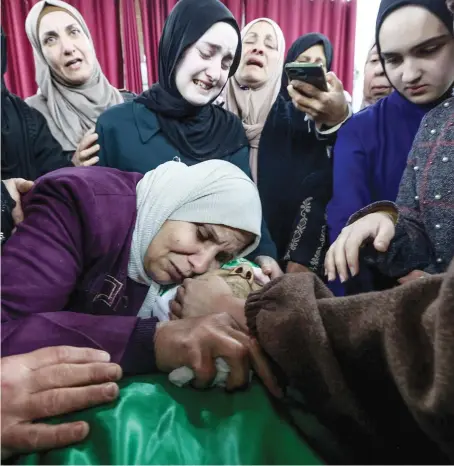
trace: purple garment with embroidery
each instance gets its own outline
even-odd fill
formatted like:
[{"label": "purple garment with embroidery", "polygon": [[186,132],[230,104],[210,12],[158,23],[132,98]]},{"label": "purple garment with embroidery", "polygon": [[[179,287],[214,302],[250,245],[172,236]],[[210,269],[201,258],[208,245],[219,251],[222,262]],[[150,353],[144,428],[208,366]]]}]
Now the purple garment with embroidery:
[{"label": "purple garment with embroidery", "polygon": [[106,168],[88,167],[84,168],[67,168],[55,171],[39,179],[31,193],[23,201],[25,219],[4,247],[2,253],[2,356],[23,353],[47,346],[66,345],[103,349],[111,354],[112,361],[120,363],[127,373],[149,372],[155,368],[153,341],[156,319],[140,319],[136,317],[149,288],[128,279],[127,271],[132,234],[136,217],[136,185],[143,175]]}]

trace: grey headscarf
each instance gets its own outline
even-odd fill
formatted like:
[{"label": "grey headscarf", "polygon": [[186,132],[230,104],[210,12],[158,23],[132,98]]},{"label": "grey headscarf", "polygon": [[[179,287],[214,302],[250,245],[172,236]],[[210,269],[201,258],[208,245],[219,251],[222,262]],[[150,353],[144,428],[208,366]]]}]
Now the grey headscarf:
[{"label": "grey headscarf", "polygon": [[168,162],[147,173],[137,185],[137,218],[133,235],[127,275],[133,280],[151,286],[139,313],[139,317],[149,317],[160,288],[159,284],[153,281],[147,274],[144,268],[144,259],[149,245],[167,220],[172,220],[223,225],[249,232],[255,235],[255,241],[238,255],[245,256],[255,250],[260,240],[262,214],[260,198],[256,187],[252,180],[236,166],[228,162],[220,160],[210,160],[191,166],[178,162]]},{"label": "grey headscarf", "polygon": [[[66,151],[74,151],[87,131],[95,126],[97,119],[106,108],[123,102],[123,98],[118,90],[111,85],[102,71],[95,54],[93,41],[86,23],[78,10],[61,0],[45,0],[37,3],[30,11],[27,17],[25,26],[27,35],[33,48],[36,72],[36,81],[39,88],[39,93],[27,99],[27,103],[38,110],[45,116],[52,134]],[[54,73],[44,57],[38,34],[38,20],[43,9],[47,4],[65,9],[77,20],[83,32],[89,40],[94,56],[94,64],[92,76],[85,84],[75,86],[66,83]]]}]

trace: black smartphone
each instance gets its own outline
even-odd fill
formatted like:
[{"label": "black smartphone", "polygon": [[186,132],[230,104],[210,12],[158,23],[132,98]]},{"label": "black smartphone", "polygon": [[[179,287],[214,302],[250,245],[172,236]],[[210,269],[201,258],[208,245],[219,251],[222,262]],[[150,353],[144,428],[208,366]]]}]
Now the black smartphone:
[{"label": "black smartphone", "polygon": [[316,87],[320,90],[326,92],[329,90],[327,84],[324,70],[321,64],[308,63],[292,62],[286,64],[284,68],[289,80],[289,81],[296,80],[306,82]]}]

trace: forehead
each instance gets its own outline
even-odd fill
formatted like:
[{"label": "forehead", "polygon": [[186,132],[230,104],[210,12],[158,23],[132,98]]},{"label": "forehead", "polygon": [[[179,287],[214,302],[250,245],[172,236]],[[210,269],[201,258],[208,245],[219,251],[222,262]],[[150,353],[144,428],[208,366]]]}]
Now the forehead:
[{"label": "forehead", "polygon": [[384,21],[379,34],[380,45],[382,53],[407,53],[414,47],[432,38],[449,33],[445,25],[436,16],[426,9],[419,6],[412,5],[403,7],[391,13]]},{"label": "forehead", "polygon": [[251,34],[256,34],[261,37],[265,37],[269,36],[270,37],[275,41],[277,41],[277,38],[276,33],[273,27],[269,22],[265,21],[258,21],[250,27],[247,31],[246,37]]},{"label": "forehead", "polygon": [[303,58],[305,57],[315,59],[319,59],[326,60],[326,58],[324,48],[322,44],[316,44],[300,54],[297,58]]},{"label": "forehead", "polygon": [[46,33],[50,31],[57,31],[65,28],[70,25],[75,24],[80,25],[73,16],[66,12],[60,11],[56,11],[47,14],[41,19],[39,27],[39,35],[41,36]]},{"label": "forehead", "polygon": [[235,51],[238,45],[238,37],[237,33],[233,27],[229,24],[224,22],[217,22],[206,31],[203,36],[201,36],[197,43],[205,42],[215,46],[220,47],[223,52],[230,52],[233,56],[235,53]]}]

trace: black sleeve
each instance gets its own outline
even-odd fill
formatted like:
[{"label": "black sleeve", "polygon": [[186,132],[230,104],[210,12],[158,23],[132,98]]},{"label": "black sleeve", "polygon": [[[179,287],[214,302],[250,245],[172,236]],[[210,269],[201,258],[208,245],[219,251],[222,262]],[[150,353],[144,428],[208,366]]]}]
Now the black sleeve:
[{"label": "black sleeve", "polygon": [[53,136],[47,124],[45,117],[37,110],[30,107],[31,115],[35,128],[33,142],[33,153],[36,161],[37,173],[39,177],[47,173],[61,168],[74,166],[70,160],[68,152],[64,152],[60,144]]},{"label": "black sleeve", "polygon": [[326,235],[326,207],[332,195],[332,174],[330,170],[312,173],[304,183],[304,188],[301,194],[301,205],[295,219],[291,235],[284,260],[294,262],[303,265],[311,270],[318,275],[323,276],[323,270],[324,258],[327,246]]},{"label": "black sleeve", "polygon": [[11,235],[14,228],[14,224],[12,216],[12,211],[15,206],[15,201],[11,197],[8,191],[4,182],[2,182],[1,185],[1,245],[3,245]]}]

